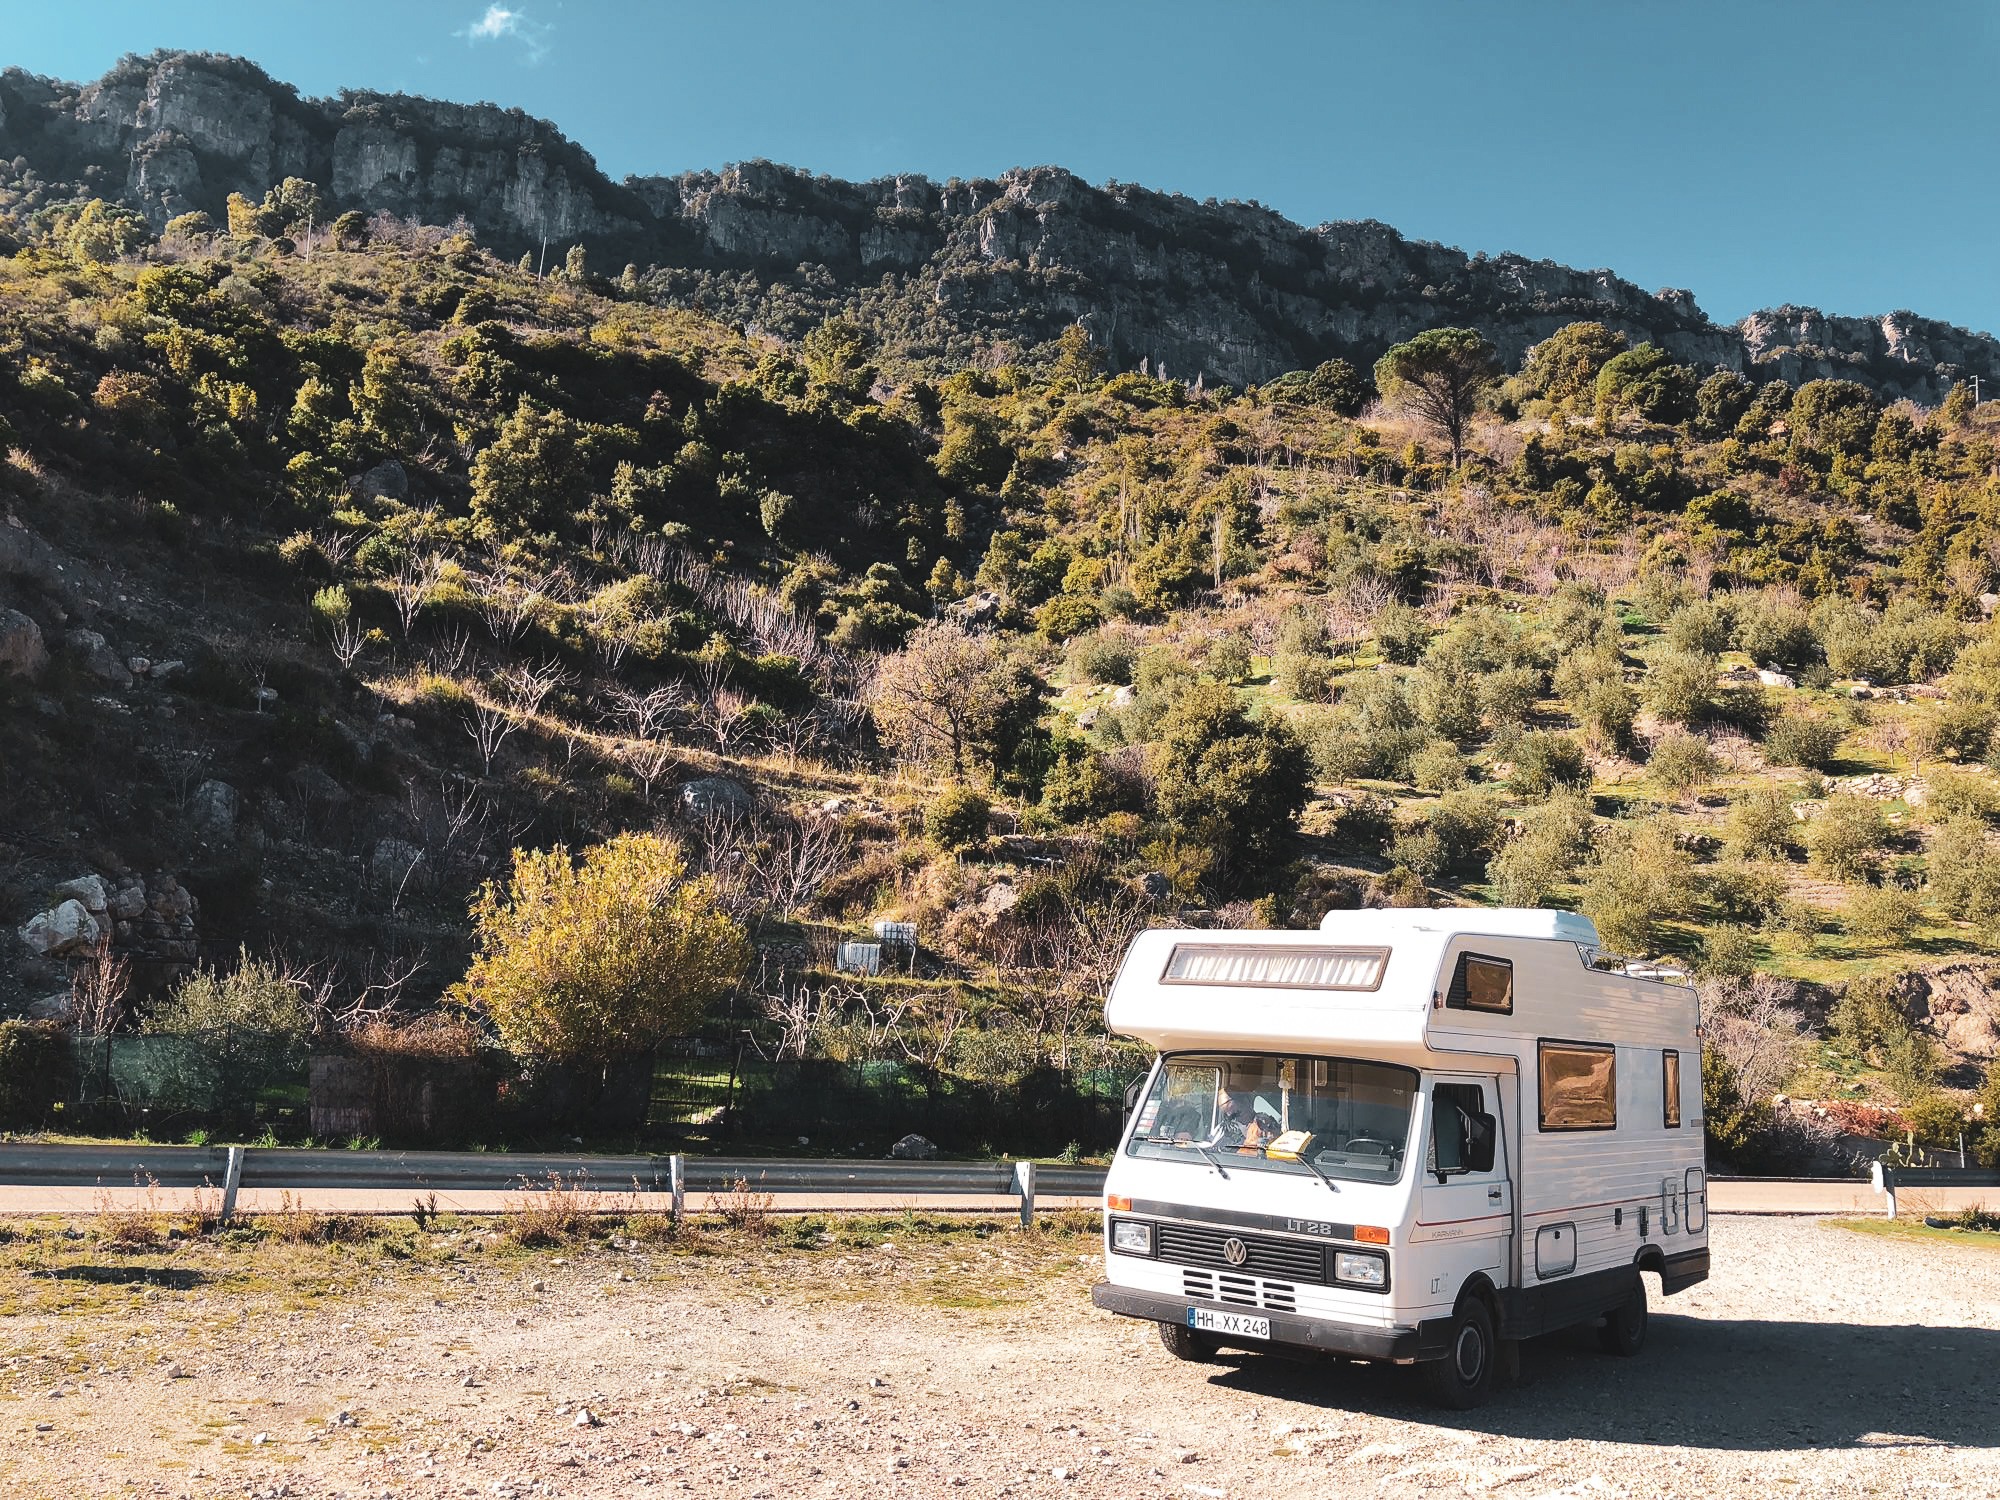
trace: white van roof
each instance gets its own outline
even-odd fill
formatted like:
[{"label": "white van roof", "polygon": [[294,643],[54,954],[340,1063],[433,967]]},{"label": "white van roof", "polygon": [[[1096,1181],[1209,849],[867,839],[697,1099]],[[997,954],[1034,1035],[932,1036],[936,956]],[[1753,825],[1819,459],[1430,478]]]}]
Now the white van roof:
[{"label": "white van roof", "polygon": [[1446,938],[1471,935],[1561,940],[1596,947],[1600,940],[1592,920],[1579,914],[1549,909],[1456,907],[1452,908],[1389,908],[1329,911],[1321,920],[1319,931],[1356,942],[1389,932],[1414,931]]}]

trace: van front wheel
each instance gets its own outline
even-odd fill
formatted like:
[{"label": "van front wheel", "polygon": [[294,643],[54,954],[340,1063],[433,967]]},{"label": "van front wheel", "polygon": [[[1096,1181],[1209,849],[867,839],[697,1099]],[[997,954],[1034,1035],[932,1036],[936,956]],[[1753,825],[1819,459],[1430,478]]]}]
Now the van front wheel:
[{"label": "van front wheel", "polygon": [[1648,1327],[1648,1307],[1643,1279],[1636,1274],[1627,1300],[1607,1314],[1598,1332],[1600,1346],[1605,1352],[1624,1357],[1636,1356],[1643,1349]]},{"label": "van front wheel", "polygon": [[1453,1322],[1450,1345],[1444,1358],[1427,1363],[1424,1368],[1430,1395],[1437,1404],[1452,1410],[1467,1410],[1483,1404],[1491,1394],[1497,1349],[1492,1315],[1483,1301],[1476,1297],[1467,1297],[1459,1303]]},{"label": "van front wheel", "polygon": [[1211,1335],[1200,1333],[1180,1323],[1163,1322],[1158,1325],[1160,1341],[1167,1351],[1179,1359],[1194,1362],[1211,1362],[1220,1347]]}]

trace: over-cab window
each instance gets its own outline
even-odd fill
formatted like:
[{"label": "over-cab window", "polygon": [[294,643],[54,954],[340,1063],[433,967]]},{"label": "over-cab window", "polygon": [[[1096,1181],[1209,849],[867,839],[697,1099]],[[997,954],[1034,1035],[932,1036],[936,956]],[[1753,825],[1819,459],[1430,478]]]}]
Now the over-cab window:
[{"label": "over-cab window", "polygon": [[1540,1128],[1545,1131],[1614,1129],[1616,1125],[1615,1047],[1602,1044],[1544,1040],[1539,1043],[1539,1094]]},{"label": "over-cab window", "polygon": [[1511,1014],[1513,1009],[1512,961],[1463,952],[1458,958],[1446,999],[1447,1008]]},{"label": "over-cab window", "polygon": [[1385,948],[1347,948],[1262,945],[1178,943],[1172,948],[1160,981],[1165,984],[1192,984],[1234,987],[1371,991],[1379,988],[1389,951]]},{"label": "over-cab window", "polygon": [[1662,1081],[1664,1124],[1667,1129],[1678,1129],[1681,1125],[1681,1089],[1679,1053],[1669,1048],[1662,1053]]}]

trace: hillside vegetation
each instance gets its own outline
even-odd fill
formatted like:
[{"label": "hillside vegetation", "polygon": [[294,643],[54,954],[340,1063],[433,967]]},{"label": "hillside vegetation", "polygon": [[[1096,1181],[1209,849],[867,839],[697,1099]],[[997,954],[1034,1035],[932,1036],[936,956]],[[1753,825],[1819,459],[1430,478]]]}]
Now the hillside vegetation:
[{"label": "hillside vegetation", "polygon": [[[1773,1090],[1892,1104],[1927,1139],[1955,1137],[1995,1039],[1985,968],[2000,904],[2000,787],[1986,763],[2000,710],[2000,643],[1987,626],[2000,559],[1999,425],[1961,389],[1931,411],[1840,381],[1763,384],[1682,365],[1595,323],[1567,326],[1506,372],[1477,335],[1425,334],[1362,373],[1337,361],[1237,393],[1109,368],[1081,328],[1033,367],[989,361],[939,378],[886,361],[857,326],[833,319],[788,345],[647,302],[635,278],[601,278],[578,249],[548,276],[485,252],[470,235],[322,213],[314,185],[291,180],[217,224],[189,214],[156,238],[136,214],[97,201],[46,206],[12,226],[24,248],[0,265],[0,762],[6,769],[0,900],[13,923],[56,908],[75,877],[186,886],[193,952],[139,913],[111,913],[103,943],[11,944],[3,986],[24,1010],[123,957],[133,980],[94,1020],[123,1025],[199,963],[273,954],[328,1007],[420,1011],[466,972],[471,903],[517,848],[582,850],[627,829],[672,833],[755,950],[729,1011],[793,1053],[894,1056],[981,1077],[1102,1056],[1100,992],[1130,932],[1155,921],[1308,926],[1335,905],[1493,903],[1580,908],[1615,949],[1678,960],[1709,980],[1719,1036],[1711,1130],[1766,1131]],[[883,919],[915,922],[923,954],[902,976],[836,977],[833,945]],[[1968,982],[1898,978],[1946,964]]]}]

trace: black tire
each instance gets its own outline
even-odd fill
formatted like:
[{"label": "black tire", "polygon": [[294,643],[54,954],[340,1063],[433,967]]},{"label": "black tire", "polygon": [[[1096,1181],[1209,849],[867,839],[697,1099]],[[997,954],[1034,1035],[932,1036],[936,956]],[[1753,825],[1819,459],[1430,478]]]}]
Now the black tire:
[{"label": "black tire", "polygon": [[1445,1357],[1423,1365],[1429,1395],[1436,1404],[1451,1410],[1467,1410],[1482,1405],[1491,1395],[1498,1356],[1498,1347],[1492,1315],[1484,1302],[1475,1296],[1462,1299],[1455,1312],[1450,1345]]},{"label": "black tire", "polygon": [[1628,1358],[1638,1355],[1644,1348],[1649,1323],[1647,1300],[1643,1279],[1635,1273],[1628,1299],[1606,1315],[1598,1331],[1599,1346],[1607,1353]]},{"label": "black tire", "polygon": [[1198,1332],[1180,1323],[1161,1322],[1158,1326],[1160,1340],[1164,1348],[1178,1359],[1193,1362],[1205,1363],[1213,1360],[1220,1346],[1213,1336]]}]

